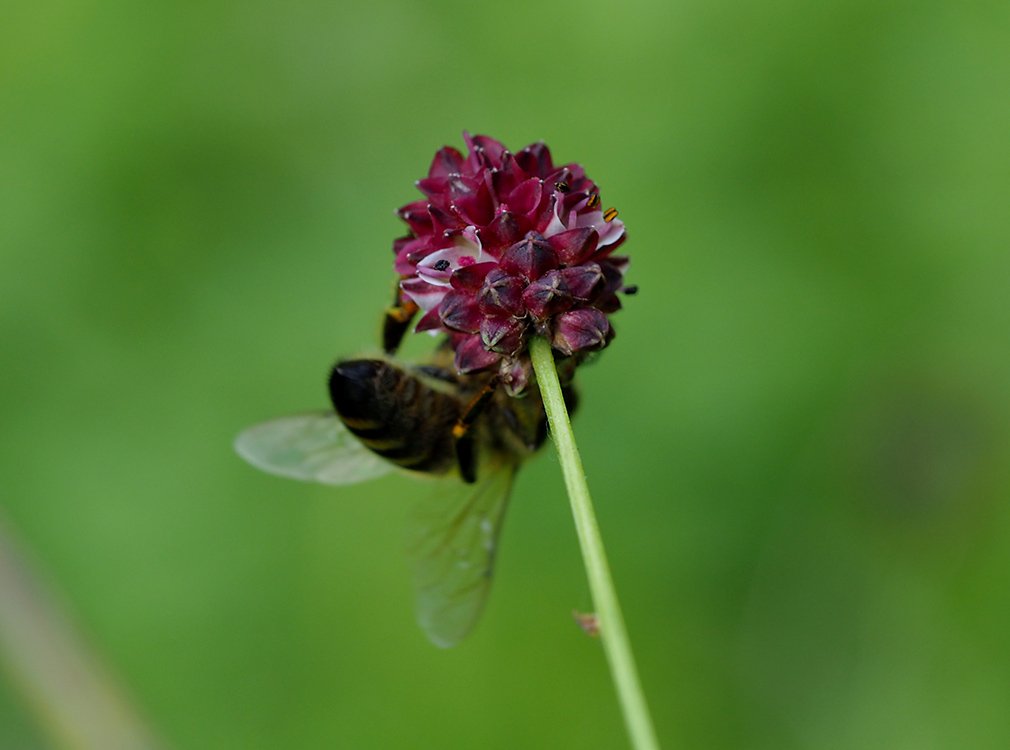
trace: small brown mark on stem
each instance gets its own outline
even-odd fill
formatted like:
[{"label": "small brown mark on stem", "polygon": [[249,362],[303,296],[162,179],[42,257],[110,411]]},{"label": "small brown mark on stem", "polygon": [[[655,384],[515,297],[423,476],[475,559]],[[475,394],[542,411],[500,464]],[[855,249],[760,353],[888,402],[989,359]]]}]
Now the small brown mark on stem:
[{"label": "small brown mark on stem", "polygon": [[590,637],[597,637],[599,634],[599,620],[596,613],[582,613],[577,610],[573,610],[572,614],[577,625]]}]

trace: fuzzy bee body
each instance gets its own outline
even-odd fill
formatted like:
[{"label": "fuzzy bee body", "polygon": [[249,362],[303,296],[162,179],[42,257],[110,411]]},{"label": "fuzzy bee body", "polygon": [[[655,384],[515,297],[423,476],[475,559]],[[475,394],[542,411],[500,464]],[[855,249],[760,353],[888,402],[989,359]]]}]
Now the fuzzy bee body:
[{"label": "fuzzy bee body", "polygon": [[[481,452],[498,457],[497,463],[518,464],[544,444],[547,433],[546,413],[539,395],[531,393],[520,399],[511,397],[502,391],[488,391],[493,375],[458,375],[446,365],[450,362],[443,349],[438,351],[435,364],[408,366],[390,359],[359,359],[338,362],[330,372],[329,391],[337,415],[348,430],[369,450],[405,470],[437,475],[458,470],[464,481],[474,482]],[[468,407],[478,395],[487,392],[489,400],[464,437],[454,436],[454,429],[465,421]],[[564,393],[569,408],[574,409],[576,399],[574,388],[567,386]]]},{"label": "fuzzy bee body", "polygon": [[463,396],[438,386],[436,379],[382,359],[364,359],[340,362],[332,369],[329,381],[329,391],[337,415],[343,423],[368,449],[403,469],[435,474],[445,473],[452,468],[454,461],[452,429],[465,407]]}]

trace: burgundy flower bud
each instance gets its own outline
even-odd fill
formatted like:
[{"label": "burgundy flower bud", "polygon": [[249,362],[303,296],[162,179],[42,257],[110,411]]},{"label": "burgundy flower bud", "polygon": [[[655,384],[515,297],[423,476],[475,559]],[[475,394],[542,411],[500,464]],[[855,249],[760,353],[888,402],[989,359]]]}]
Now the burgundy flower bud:
[{"label": "burgundy flower bud", "polygon": [[428,177],[417,181],[416,185],[419,190],[432,200],[439,200],[442,194],[448,192],[448,176],[439,176],[435,177]]},{"label": "burgundy flower bud", "polygon": [[464,139],[471,150],[471,153],[482,153],[489,161],[491,166],[500,166],[503,156],[507,151],[504,145],[495,139],[481,135],[471,135],[465,132]]},{"label": "burgundy flower bud", "polygon": [[463,220],[466,225],[477,226],[483,226],[487,224],[494,218],[495,210],[488,187],[482,181],[476,188],[461,194],[454,201],[452,205],[457,215]]},{"label": "burgundy flower bud", "polygon": [[522,312],[524,281],[520,278],[510,274],[499,267],[487,274],[482,286],[476,295],[476,299],[482,313],[490,315],[520,316]]},{"label": "burgundy flower bud", "polygon": [[457,200],[466,196],[474,194],[478,188],[483,182],[477,175],[473,175],[457,173],[451,173],[446,178],[445,185],[450,205]]},{"label": "burgundy flower bud", "polygon": [[451,285],[454,289],[468,292],[472,294],[477,292],[490,272],[498,268],[497,264],[492,262],[485,262],[458,267],[452,274],[450,278]]},{"label": "burgundy flower bud", "polygon": [[428,178],[442,178],[446,177],[450,174],[460,172],[464,161],[462,156],[458,150],[449,146],[445,146],[436,153],[429,169]]},{"label": "burgundy flower bud", "polygon": [[548,241],[551,246],[556,252],[561,263],[567,265],[573,265],[581,263],[590,258],[596,250],[599,237],[596,231],[590,227],[583,227],[559,233],[550,237]]},{"label": "burgundy flower bud", "polygon": [[444,295],[438,309],[440,319],[445,326],[456,331],[468,333],[475,333],[479,331],[482,317],[478,306],[474,297],[462,291],[452,291]]},{"label": "burgundy flower bud", "polygon": [[416,270],[416,263],[423,258],[428,251],[426,241],[409,235],[395,240],[393,244],[393,250],[395,255],[394,266],[395,271],[402,276],[410,277]]},{"label": "burgundy flower bud", "polygon": [[522,303],[535,319],[543,320],[567,309],[572,305],[573,299],[565,282],[561,271],[555,269],[547,272],[538,280],[530,284],[522,294]]},{"label": "burgundy flower bud", "polygon": [[524,355],[516,358],[502,359],[499,370],[500,381],[509,395],[514,397],[520,395],[526,390],[532,375],[532,364],[528,355]]},{"label": "burgundy flower bud", "polygon": [[518,185],[509,195],[506,202],[512,212],[522,215],[530,213],[539,206],[544,188],[542,181],[537,178],[531,178]]},{"label": "burgundy flower bud", "polygon": [[486,349],[480,335],[459,335],[450,339],[455,351],[455,358],[454,363],[457,371],[464,374],[481,370],[497,363],[502,358],[499,354]]},{"label": "burgundy flower bud", "polygon": [[410,203],[400,208],[397,213],[399,217],[407,223],[412,233],[416,235],[431,233],[432,229],[432,220],[428,210],[428,202],[423,200]]},{"label": "burgundy flower bud", "polygon": [[511,317],[484,317],[480,324],[480,334],[484,347],[489,350],[503,354],[510,355],[517,353],[524,343],[524,336],[527,326],[525,322]]},{"label": "burgundy flower bud", "polygon": [[521,226],[512,212],[504,209],[488,226],[486,230],[482,232],[482,236],[490,241],[490,248],[507,248],[519,240],[522,236]]},{"label": "burgundy flower bud", "polygon": [[558,261],[556,253],[543,237],[531,233],[505,251],[500,260],[501,267],[510,273],[523,276],[528,279],[533,280],[537,279],[550,269],[557,267]]},{"label": "burgundy flower bud", "polygon": [[524,180],[530,176],[519,167],[512,153],[506,152],[503,156],[501,167],[491,171],[490,175],[492,188],[497,196],[507,196]]},{"label": "burgundy flower bud", "polygon": [[606,344],[611,333],[610,325],[606,315],[594,308],[589,307],[576,309],[562,314],[556,319],[552,346],[567,356],[576,352],[602,348]]},{"label": "burgundy flower bud", "polygon": [[414,240],[405,244],[401,254],[403,258],[398,258],[398,262],[402,261],[406,263],[411,270],[411,273],[416,272],[416,267],[427,255],[431,254],[431,250],[424,243]]},{"label": "burgundy flower bud", "polygon": [[604,209],[598,188],[579,164],[555,165],[545,144],[533,144],[513,154],[493,138],[465,133],[467,153],[446,146],[435,155],[426,177],[416,184],[426,198],[406,204],[398,212],[410,232],[394,242],[395,268],[400,275],[402,300],[415,302],[422,311],[416,330],[445,331],[456,354],[456,367],[462,374],[497,367],[506,391],[514,395],[522,392],[531,378],[525,346],[532,330],[551,337],[554,348],[566,355],[605,346],[613,335],[606,314],[621,306],[617,294],[628,288],[623,282],[628,259],[612,255],[627,236],[615,209]]},{"label": "burgundy flower bud", "polygon": [[[435,205],[429,204],[428,210],[432,223],[432,232],[434,236],[444,236],[446,232],[455,229],[459,229],[461,225],[459,219],[447,211],[442,209]],[[438,248],[430,248],[433,250]]]},{"label": "burgundy flower bud", "polygon": [[579,300],[587,301],[593,298],[604,286],[605,277],[598,263],[589,263],[562,269],[560,273],[572,297]]},{"label": "burgundy flower bud", "polygon": [[520,167],[529,174],[543,178],[547,176],[553,169],[552,157],[546,144],[541,142],[526,147],[516,154],[515,158]]},{"label": "burgundy flower bud", "polygon": [[415,328],[415,332],[422,332],[440,329],[443,325],[438,306],[424,314],[418,322]]}]

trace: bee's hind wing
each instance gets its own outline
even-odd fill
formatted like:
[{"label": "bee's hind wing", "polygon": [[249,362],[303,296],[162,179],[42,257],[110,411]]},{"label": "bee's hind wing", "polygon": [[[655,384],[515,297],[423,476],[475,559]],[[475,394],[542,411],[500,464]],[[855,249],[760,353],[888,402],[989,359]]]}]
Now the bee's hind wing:
[{"label": "bee's hind wing", "polygon": [[333,485],[355,484],[385,475],[393,470],[392,465],[370,451],[347,430],[334,413],[322,411],[279,418],[255,425],[241,432],[235,440],[234,447],[237,453],[250,464],[268,473],[304,481],[311,481]]},{"label": "bee's hind wing", "polygon": [[417,617],[419,625],[433,643],[444,648],[454,646],[471,631],[480,616],[490,587],[499,536],[516,469],[515,462],[504,462],[494,466],[482,466],[482,474],[476,483],[469,484],[456,480],[444,480],[449,489],[444,487],[418,505],[410,521],[408,551],[413,565]]}]

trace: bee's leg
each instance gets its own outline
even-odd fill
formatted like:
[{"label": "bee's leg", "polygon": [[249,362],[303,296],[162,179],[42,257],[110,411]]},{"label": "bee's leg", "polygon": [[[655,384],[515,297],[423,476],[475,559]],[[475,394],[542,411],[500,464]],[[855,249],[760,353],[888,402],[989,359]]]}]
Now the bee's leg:
[{"label": "bee's leg", "polygon": [[394,292],[394,298],[392,306],[386,309],[383,324],[383,349],[388,354],[395,353],[419,308],[412,300],[402,301],[398,282]]},{"label": "bee's leg", "polygon": [[457,459],[463,480],[468,483],[473,483],[476,479],[477,458],[475,454],[473,437],[471,430],[473,424],[493,397],[499,382],[498,376],[490,379],[480,391],[469,402],[453,427],[452,434],[454,439]]}]

